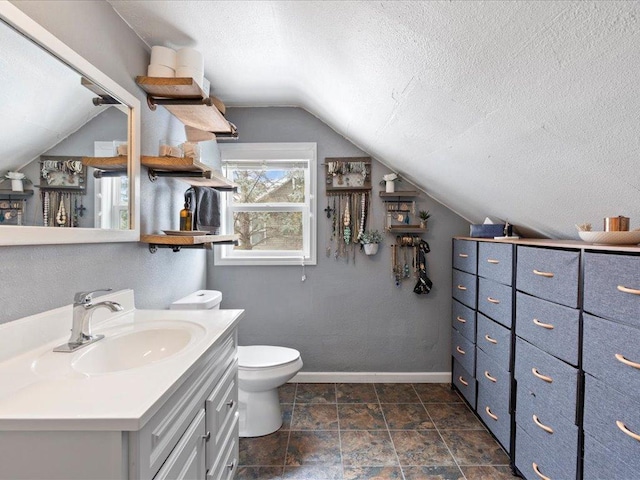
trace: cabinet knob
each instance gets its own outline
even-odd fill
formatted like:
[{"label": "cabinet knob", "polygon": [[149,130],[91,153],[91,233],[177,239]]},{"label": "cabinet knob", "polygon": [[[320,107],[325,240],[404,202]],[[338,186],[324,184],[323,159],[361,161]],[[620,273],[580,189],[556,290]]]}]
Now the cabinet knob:
[{"label": "cabinet knob", "polygon": [[552,383],[553,381],[552,377],[546,376],[541,374],[537,369],[538,368],[533,367],[532,370],[533,375],[542,380],[548,383]]},{"label": "cabinet knob", "polygon": [[491,381],[491,382],[496,383],[497,381],[498,380],[494,377],[490,375],[488,371],[485,371],[484,373],[485,377]]},{"label": "cabinet knob", "polygon": [[468,386],[468,382],[461,376],[458,377],[460,378],[458,378],[460,382],[461,383],[465,386]]},{"label": "cabinet knob", "polygon": [[462,291],[466,291],[467,289],[468,288],[462,285],[457,285],[457,289],[461,290]]},{"label": "cabinet knob", "polygon": [[231,409],[232,408],[234,407],[235,403],[236,402],[232,399],[227,402],[226,403],[227,407]]},{"label": "cabinet knob", "polygon": [[467,353],[459,347],[461,346],[456,346],[456,351],[461,354],[464,355]]},{"label": "cabinet knob", "polygon": [[485,340],[493,344],[497,344],[499,342],[495,339],[494,339],[487,334],[485,336]]},{"label": "cabinet knob", "polygon": [[463,318],[459,316],[458,317],[457,315],[456,320],[461,323],[466,323],[466,319]]},{"label": "cabinet knob", "polygon": [[500,304],[500,301],[497,299],[495,299],[491,297],[487,297],[487,301],[489,301],[491,303],[496,304]]},{"label": "cabinet knob", "polygon": [[486,413],[494,420],[496,421],[498,420],[498,416],[493,413],[490,409],[489,406],[486,406],[485,409]]},{"label": "cabinet knob", "polygon": [[637,369],[640,369],[640,363],[638,363],[631,361],[626,358],[621,354],[615,354],[615,358],[622,363],[628,366],[630,366]]},{"label": "cabinet knob", "polygon": [[541,276],[547,278],[553,278],[554,276],[554,274],[550,272],[538,271],[540,270],[533,269],[533,273],[536,275]]},{"label": "cabinet knob", "polygon": [[533,462],[532,465],[534,472],[543,480],[551,480],[550,478],[544,475],[540,472],[539,467],[537,464],[538,463]]},{"label": "cabinet knob", "polygon": [[618,284],[617,289],[621,292],[636,295],[640,295],[640,289],[637,289],[629,288]]},{"label": "cabinet knob", "polygon": [[202,435],[201,438],[205,440],[205,442],[209,441],[211,437],[211,435],[210,431],[207,431],[206,435]]},{"label": "cabinet knob", "polygon": [[468,254],[460,253],[457,255],[461,258],[468,258],[469,255]]},{"label": "cabinet knob", "polygon": [[487,262],[491,264],[499,264],[500,262],[499,260],[495,259],[487,259]]},{"label": "cabinet knob", "polygon": [[226,468],[230,471],[232,471],[235,467],[235,460],[229,464],[226,465]]},{"label": "cabinet knob", "polygon": [[538,417],[534,414],[532,417],[535,424],[540,428],[550,434],[554,434],[554,430],[550,427],[541,423]]},{"label": "cabinet knob", "polygon": [[632,438],[638,441],[640,441],[640,435],[637,434],[628,429],[623,422],[622,422],[618,420],[617,419],[616,424],[621,431]]},{"label": "cabinet knob", "polygon": [[551,330],[555,327],[551,324],[544,323],[535,318],[534,317],[533,322],[534,324],[543,328]]}]

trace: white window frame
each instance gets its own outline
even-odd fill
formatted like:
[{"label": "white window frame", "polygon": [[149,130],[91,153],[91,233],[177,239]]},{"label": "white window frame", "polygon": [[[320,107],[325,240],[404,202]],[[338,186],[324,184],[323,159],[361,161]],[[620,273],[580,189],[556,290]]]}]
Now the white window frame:
[{"label": "white window frame", "polygon": [[[223,173],[229,177],[232,170],[224,167],[227,165],[262,162],[274,164],[278,162],[289,163],[293,161],[307,164],[305,175],[305,203],[303,207],[285,204],[253,204],[250,208],[244,205],[241,211],[275,211],[280,212],[303,211],[303,251],[293,252],[258,250],[234,250],[232,245],[216,245],[214,249],[214,261],[216,265],[246,265],[250,266],[263,265],[317,265],[317,184],[316,180],[317,164],[317,143],[245,143],[243,144],[219,144]],[[233,193],[229,192],[221,196],[221,223],[223,232],[233,233]]]}]

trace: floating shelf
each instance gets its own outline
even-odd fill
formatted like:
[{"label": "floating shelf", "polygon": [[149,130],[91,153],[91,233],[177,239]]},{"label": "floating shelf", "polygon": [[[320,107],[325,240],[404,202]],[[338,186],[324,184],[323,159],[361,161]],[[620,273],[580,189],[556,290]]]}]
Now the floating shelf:
[{"label": "floating shelf", "polygon": [[149,168],[149,177],[153,182],[158,177],[174,177],[191,185],[196,186],[207,186],[217,188],[223,190],[237,190],[237,185],[229,180],[221,174],[213,170],[208,166],[190,157],[168,157],[144,156],[141,156],[141,164]]},{"label": "floating shelf", "polygon": [[393,225],[388,228],[388,233],[422,233],[426,232],[426,228],[420,227],[420,225]]},{"label": "floating shelf", "polygon": [[128,156],[117,156],[115,157],[82,157],[82,161],[83,165],[91,167],[102,170],[113,171],[126,170],[128,165]]},{"label": "floating shelf", "polygon": [[409,197],[418,196],[419,192],[417,191],[399,191],[388,193],[390,192],[380,191],[379,194],[380,197]]},{"label": "floating shelf", "polygon": [[33,190],[25,190],[21,192],[17,191],[14,191],[10,189],[0,189],[0,199],[8,200],[17,199],[26,199],[29,197],[33,196],[34,192]]},{"label": "floating shelf", "polygon": [[214,97],[210,97],[192,78],[170,78],[138,76],[135,81],[147,94],[147,103],[153,111],[156,105],[162,105],[185,125],[201,131],[213,133],[217,136],[232,138],[237,138],[238,134],[236,127],[225,119],[223,113],[225,109],[224,104]]},{"label": "floating shelf", "polygon": [[153,253],[157,252],[157,248],[171,248],[176,252],[183,248],[207,248],[214,244],[238,244],[238,234],[224,235],[207,235],[193,236],[163,235],[155,234],[153,235],[141,235],[141,242],[149,244],[149,250]]}]

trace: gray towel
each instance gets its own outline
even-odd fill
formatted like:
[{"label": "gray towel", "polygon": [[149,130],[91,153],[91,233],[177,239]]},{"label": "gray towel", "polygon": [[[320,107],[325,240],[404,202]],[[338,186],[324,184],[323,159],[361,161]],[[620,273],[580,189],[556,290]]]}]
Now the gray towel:
[{"label": "gray towel", "polygon": [[206,231],[214,235],[218,235],[220,230],[220,215],[219,192],[215,189],[211,187],[200,187],[196,186],[190,188],[185,192],[185,196],[190,195],[192,199],[191,203],[193,210],[194,226],[194,230]]}]

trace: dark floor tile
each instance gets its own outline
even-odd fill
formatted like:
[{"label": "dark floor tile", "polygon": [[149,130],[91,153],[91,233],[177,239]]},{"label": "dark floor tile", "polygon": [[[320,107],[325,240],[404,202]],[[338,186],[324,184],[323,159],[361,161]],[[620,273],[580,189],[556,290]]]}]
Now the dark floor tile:
[{"label": "dark floor tile", "polygon": [[509,459],[504,451],[492,436],[486,430],[445,430],[440,433],[450,449],[456,460],[459,465],[509,465]]},{"label": "dark floor tile", "polygon": [[416,466],[412,467],[404,467],[402,468],[405,480],[464,480],[464,476],[461,471],[457,466]]},{"label": "dark floor tile", "polygon": [[280,430],[272,434],[260,437],[250,438],[241,438],[239,442],[239,465],[244,466],[283,466],[285,462],[285,457],[289,435],[288,431]]},{"label": "dark floor tile", "polygon": [[278,480],[282,479],[283,467],[239,467],[234,480]]},{"label": "dark floor tile", "polygon": [[298,384],[292,383],[286,383],[278,388],[279,399],[280,403],[293,403],[295,398],[296,386]]},{"label": "dark floor tile", "polygon": [[340,451],[340,438],[338,432],[324,431],[312,432],[314,431],[290,431],[289,444],[286,457],[286,466],[315,465],[339,465],[341,460]]},{"label": "dark floor tile", "polygon": [[398,464],[388,432],[384,430],[374,431],[360,431],[346,430],[341,432],[342,457],[343,465],[348,466],[397,466]]},{"label": "dark floor tile", "polygon": [[345,467],[343,476],[344,480],[403,480],[402,472],[399,467],[390,467]]},{"label": "dark floor tile", "polygon": [[462,403],[434,403],[424,405],[431,418],[438,429],[484,429],[481,423],[466,405]]},{"label": "dark floor tile", "polygon": [[294,405],[292,404],[280,404],[281,412],[282,413],[283,423],[281,429],[284,430],[289,430],[291,426],[291,421],[292,413]]},{"label": "dark floor tile", "polygon": [[467,480],[512,480],[515,478],[519,478],[512,473],[511,467],[507,466],[463,466],[461,468]]},{"label": "dark floor tile", "polygon": [[453,391],[450,384],[422,383],[420,384],[412,384],[423,403],[459,403],[463,401],[454,389]]},{"label": "dark floor tile", "polygon": [[336,393],[335,384],[331,383],[332,384],[298,384],[297,386],[295,399],[296,403],[336,403]]},{"label": "dark floor tile", "polygon": [[336,385],[338,403],[376,403],[378,400],[373,383],[366,383],[350,384],[340,383]]},{"label": "dark floor tile", "polygon": [[382,409],[389,429],[394,430],[412,430],[433,429],[435,427],[426,410],[422,404],[382,404]]},{"label": "dark floor tile", "polygon": [[285,467],[285,471],[282,479],[291,480],[343,480],[342,471],[342,467],[338,466],[333,466],[323,465],[321,466],[299,466]]},{"label": "dark floor tile", "polygon": [[420,400],[411,384],[380,384],[376,383],[375,387],[380,403],[420,403]]},{"label": "dark floor tile", "polygon": [[455,462],[445,444],[436,430],[409,430],[405,431],[391,431],[391,435],[401,466],[431,466],[435,465],[444,466],[454,466]]},{"label": "dark floor tile", "polygon": [[369,430],[386,429],[385,421],[379,404],[375,403],[359,403],[357,404],[338,404],[339,428],[342,430]]},{"label": "dark floor tile", "polygon": [[338,418],[336,404],[298,404],[294,406],[291,422],[291,430],[338,430]]}]

